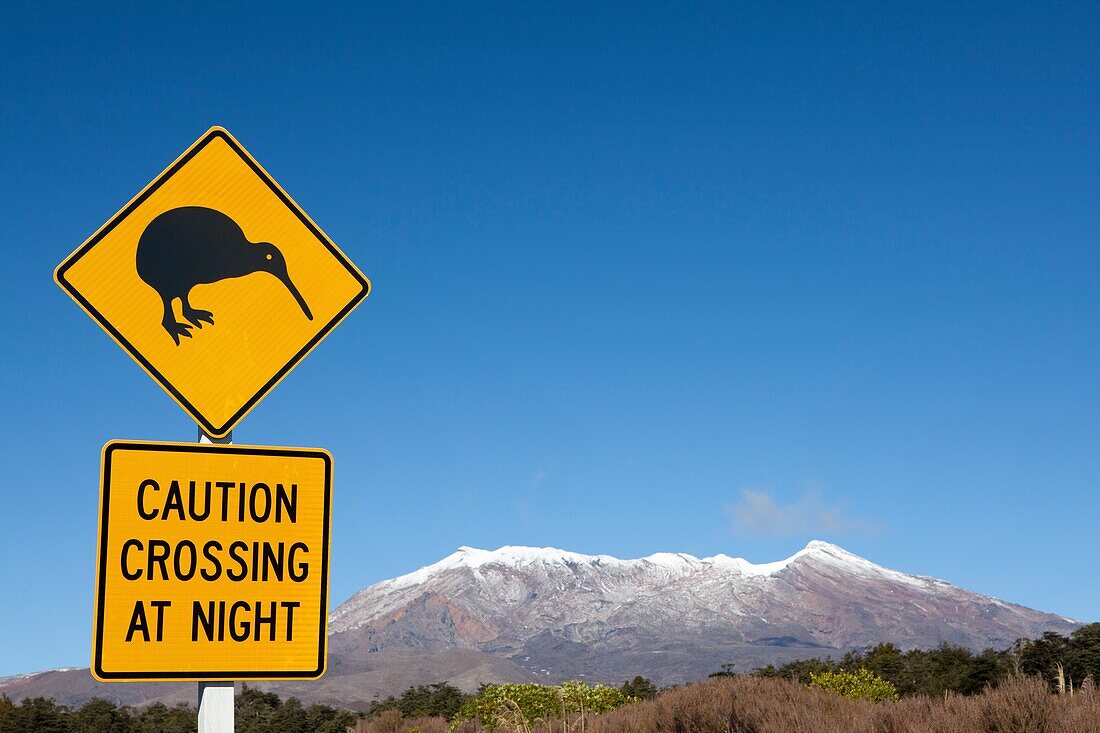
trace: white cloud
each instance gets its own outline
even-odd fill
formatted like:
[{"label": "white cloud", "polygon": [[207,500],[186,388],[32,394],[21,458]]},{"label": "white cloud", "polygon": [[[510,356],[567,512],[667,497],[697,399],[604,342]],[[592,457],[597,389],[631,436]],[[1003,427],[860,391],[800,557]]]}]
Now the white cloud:
[{"label": "white cloud", "polygon": [[735,535],[743,537],[781,537],[802,534],[814,534],[876,533],[878,526],[848,515],[840,506],[827,504],[818,494],[811,492],[794,502],[787,504],[779,503],[770,493],[749,489],[741,489],[741,499],[738,503],[727,506],[726,511],[732,520],[732,528]]}]

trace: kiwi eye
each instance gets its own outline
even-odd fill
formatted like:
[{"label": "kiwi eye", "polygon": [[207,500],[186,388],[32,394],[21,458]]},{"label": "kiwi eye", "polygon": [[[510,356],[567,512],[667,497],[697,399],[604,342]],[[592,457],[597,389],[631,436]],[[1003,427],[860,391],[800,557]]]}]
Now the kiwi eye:
[{"label": "kiwi eye", "polygon": [[266,259],[270,261],[271,260],[273,259],[273,255],[269,253],[269,254],[266,255]]}]

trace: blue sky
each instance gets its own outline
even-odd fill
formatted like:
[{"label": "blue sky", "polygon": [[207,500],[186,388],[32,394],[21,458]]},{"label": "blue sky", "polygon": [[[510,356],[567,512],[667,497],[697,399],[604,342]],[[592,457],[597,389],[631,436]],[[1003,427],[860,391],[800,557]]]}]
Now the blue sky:
[{"label": "blue sky", "polygon": [[108,439],[193,440],[194,423],[51,282],[52,268],[212,124],[227,126],[374,282],[374,293],[235,432],[236,442],[327,447],[336,456],[332,605],[364,586],[437,560],[461,545],[529,544],[632,557],[665,550],[776,560],[821,537],[881,563],[1084,620],[1100,619],[1095,536],[1100,517],[1100,204],[1100,6],[961,3],[902,4],[400,4],[277,8],[270,4],[4,4],[0,116],[4,330],[0,332],[5,486],[0,495],[0,674],[87,664],[90,644],[99,450]]}]

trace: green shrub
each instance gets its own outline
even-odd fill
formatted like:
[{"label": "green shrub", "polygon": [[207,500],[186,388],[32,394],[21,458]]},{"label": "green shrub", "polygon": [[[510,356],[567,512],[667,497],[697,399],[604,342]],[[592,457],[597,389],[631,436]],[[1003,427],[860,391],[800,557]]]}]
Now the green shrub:
[{"label": "green shrub", "polygon": [[580,681],[570,681],[557,686],[534,684],[504,684],[484,686],[476,697],[466,702],[456,718],[455,723],[477,719],[485,730],[493,731],[499,726],[511,729],[527,729],[539,723],[572,715],[609,712],[633,700],[617,689],[602,685],[590,686]]},{"label": "green shrub", "polygon": [[811,673],[810,687],[832,692],[850,699],[878,702],[900,699],[898,693],[894,685],[865,668],[853,672],[841,670]]}]

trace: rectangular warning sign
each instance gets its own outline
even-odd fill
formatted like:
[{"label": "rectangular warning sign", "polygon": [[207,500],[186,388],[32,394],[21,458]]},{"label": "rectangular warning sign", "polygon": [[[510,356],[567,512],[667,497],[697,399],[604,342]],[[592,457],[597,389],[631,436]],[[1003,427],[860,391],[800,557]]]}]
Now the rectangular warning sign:
[{"label": "rectangular warning sign", "polygon": [[327,655],[328,574],[332,479],[332,455],[319,449],[112,441],[103,450],[92,670],[100,681],[316,679],[324,674]]}]

